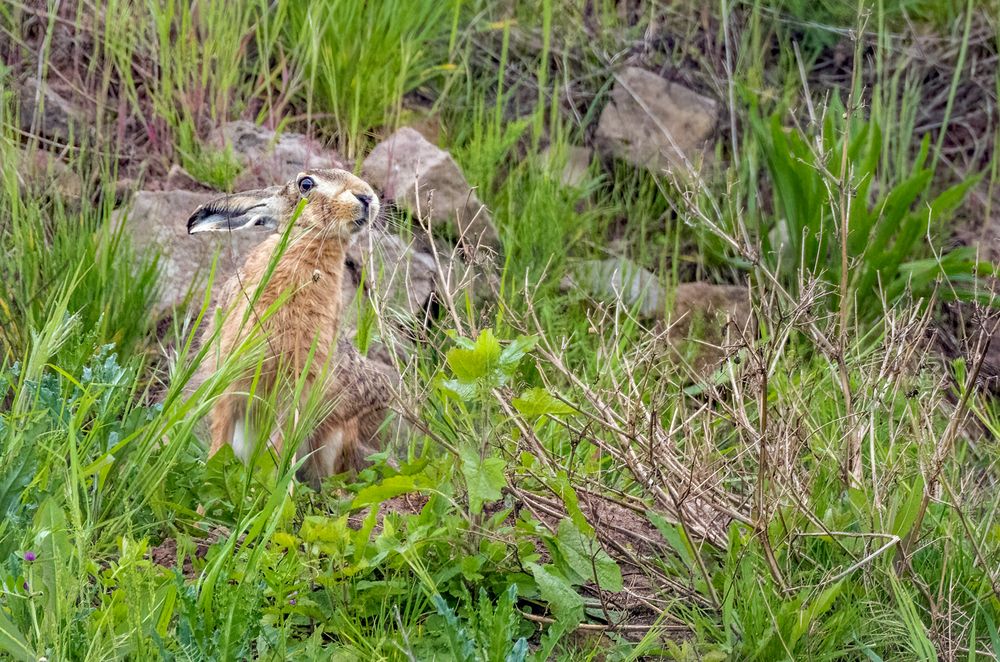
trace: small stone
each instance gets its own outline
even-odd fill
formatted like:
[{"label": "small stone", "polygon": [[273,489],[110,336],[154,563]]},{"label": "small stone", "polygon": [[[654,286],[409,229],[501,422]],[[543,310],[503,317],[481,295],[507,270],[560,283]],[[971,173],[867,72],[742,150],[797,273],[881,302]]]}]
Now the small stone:
[{"label": "small stone", "polygon": [[686,162],[697,166],[715,129],[718,111],[716,102],[676,83],[671,82],[651,72],[635,67],[629,67],[616,77],[610,100],[601,115],[595,137],[595,145],[604,154],[656,172],[664,170],[682,173],[687,171]]},{"label": "small stone", "polygon": [[68,201],[78,202],[82,197],[84,185],[81,177],[55,156],[43,149],[25,150],[18,150],[18,164],[17,173],[22,194],[33,195],[48,193],[55,194]]},{"label": "small stone", "polygon": [[659,317],[663,315],[664,293],[655,274],[624,258],[608,258],[603,260],[587,260],[579,263],[574,270],[575,278],[562,284],[564,288],[570,287],[573,282],[578,284],[591,295],[606,303],[620,302],[628,309],[638,308],[638,316],[648,319]]},{"label": "small stone", "polygon": [[38,135],[61,142],[69,142],[71,135],[79,138],[80,132],[88,130],[89,125],[85,112],[58,93],[48,83],[31,77],[22,84],[18,93],[20,104],[20,127],[25,132],[34,135]]},{"label": "small stone", "polygon": [[435,223],[447,223],[453,234],[472,246],[484,245],[497,251],[500,247],[499,237],[488,212],[450,154],[431,143],[417,131],[404,126],[375,147],[363,163],[363,173],[367,180],[398,206]]},{"label": "small stone", "polygon": [[551,171],[558,171],[559,181],[568,188],[578,188],[587,182],[590,164],[593,158],[593,150],[589,148],[576,146],[566,146],[565,151],[559,150],[554,150],[550,147],[546,148],[540,155],[544,166]]},{"label": "small stone", "polygon": [[670,325],[667,335],[674,357],[691,366],[697,376],[706,378],[720,366],[741,342],[741,336],[746,333],[752,339],[757,334],[750,328],[753,323],[753,312],[747,288],[743,286],[695,282],[679,284],[674,292],[673,303],[668,320]]}]

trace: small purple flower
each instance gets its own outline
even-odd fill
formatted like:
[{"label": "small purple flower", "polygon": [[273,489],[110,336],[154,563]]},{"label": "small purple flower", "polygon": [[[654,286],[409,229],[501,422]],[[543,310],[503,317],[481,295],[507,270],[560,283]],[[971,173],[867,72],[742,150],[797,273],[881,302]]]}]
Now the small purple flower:
[{"label": "small purple flower", "polygon": [[297,602],[295,598],[293,598],[289,600],[289,605],[293,606],[297,604]]},{"label": "small purple flower", "polygon": [[36,560],[37,556],[36,555],[33,551],[26,551],[24,554],[24,560],[28,562],[32,562]]},{"label": "small purple flower", "polygon": [[23,584],[23,587],[24,591],[29,592],[30,592],[29,584],[26,580]]}]

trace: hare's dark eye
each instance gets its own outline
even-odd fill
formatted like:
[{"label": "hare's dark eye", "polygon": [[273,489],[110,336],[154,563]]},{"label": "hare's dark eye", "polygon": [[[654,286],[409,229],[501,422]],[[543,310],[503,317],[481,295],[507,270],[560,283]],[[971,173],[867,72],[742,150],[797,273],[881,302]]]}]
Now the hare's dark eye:
[{"label": "hare's dark eye", "polygon": [[306,194],[314,188],[316,184],[314,179],[308,176],[302,178],[298,183],[298,188],[302,194]]}]

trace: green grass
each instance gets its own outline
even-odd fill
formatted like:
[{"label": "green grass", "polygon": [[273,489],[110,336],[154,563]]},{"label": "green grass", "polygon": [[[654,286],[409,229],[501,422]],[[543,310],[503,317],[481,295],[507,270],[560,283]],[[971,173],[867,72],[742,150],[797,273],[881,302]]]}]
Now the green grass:
[{"label": "green grass", "polygon": [[[962,96],[975,86],[1000,90],[995,72],[984,76],[982,26],[996,23],[995,7],[940,7],[908,2],[850,3],[726,3],[706,9],[683,3],[631,12],[614,2],[248,2],[108,2],[102,23],[64,8],[58,20],[11,4],[0,8],[0,89],[41,67],[85,91],[96,117],[74,146],[29,140],[17,127],[15,92],[0,98],[0,219],[0,658],[80,659],[831,660],[995,659],[1000,656],[996,444],[1000,406],[978,383],[974,329],[964,359],[945,360],[929,341],[942,298],[990,301],[975,276],[993,269],[945,246],[956,222],[982,213],[977,196],[991,193],[998,165],[991,148],[969,160],[935,126],[971,127]],[[294,481],[293,455],[262,453],[247,467],[227,449],[206,461],[204,416],[233,375],[256,362],[249,343],[200,385],[193,374],[204,355],[192,330],[211,313],[203,301],[189,317],[154,318],[158,257],[133,254],[126,230],[113,222],[116,181],[145,168],[155,176],[178,162],[199,180],[225,190],[239,173],[234,159],[207,140],[216,125],[239,117],[318,133],[354,164],[408,116],[411,103],[440,118],[442,140],[490,209],[505,247],[498,300],[442,301],[442,314],[412,351],[404,378],[414,430],[358,475],[332,477],[318,493]],[[560,183],[561,154],[588,141],[624,53],[642,65],[685,76],[723,103],[714,169],[698,179],[676,180],[596,158],[578,189]],[[670,302],[675,283],[698,280],[747,285],[758,326],[744,337],[735,328],[713,374],[696,375],[667,348],[663,327],[561,283],[575,262],[613,254],[656,272]],[[59,155],[85,182],[80,199],[21,181],[19,163],[40,148]],[[907,58],[911,27],[935,33],[941,72]],[[830,64],[855,48],[842,31],[863,25],[867,35],[858,64]],[[302,424],[284,429],[292,446],[327,403],[311,402]],[[367,310],[364,340],[388,332],[384,319]],[[996,130],[987,124],[979,143],[997,145]],[[733,67],[725,71],[726,32]]]}]

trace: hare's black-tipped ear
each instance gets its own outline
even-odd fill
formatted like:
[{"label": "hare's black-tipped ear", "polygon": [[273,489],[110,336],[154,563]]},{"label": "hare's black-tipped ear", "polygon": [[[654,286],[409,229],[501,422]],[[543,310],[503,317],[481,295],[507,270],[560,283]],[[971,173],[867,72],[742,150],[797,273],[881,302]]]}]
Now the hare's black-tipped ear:
[{"label": "hare's black-tipped ear", "polygon": [[188,219],[187,226],[189,234],[216,231],[226,232],[254,228],[258,228],[268,231],[275,231],[286,214],[288,204],[283,194],[282,186],[267,189],[243,192],[218,198],[199,207]]}]

